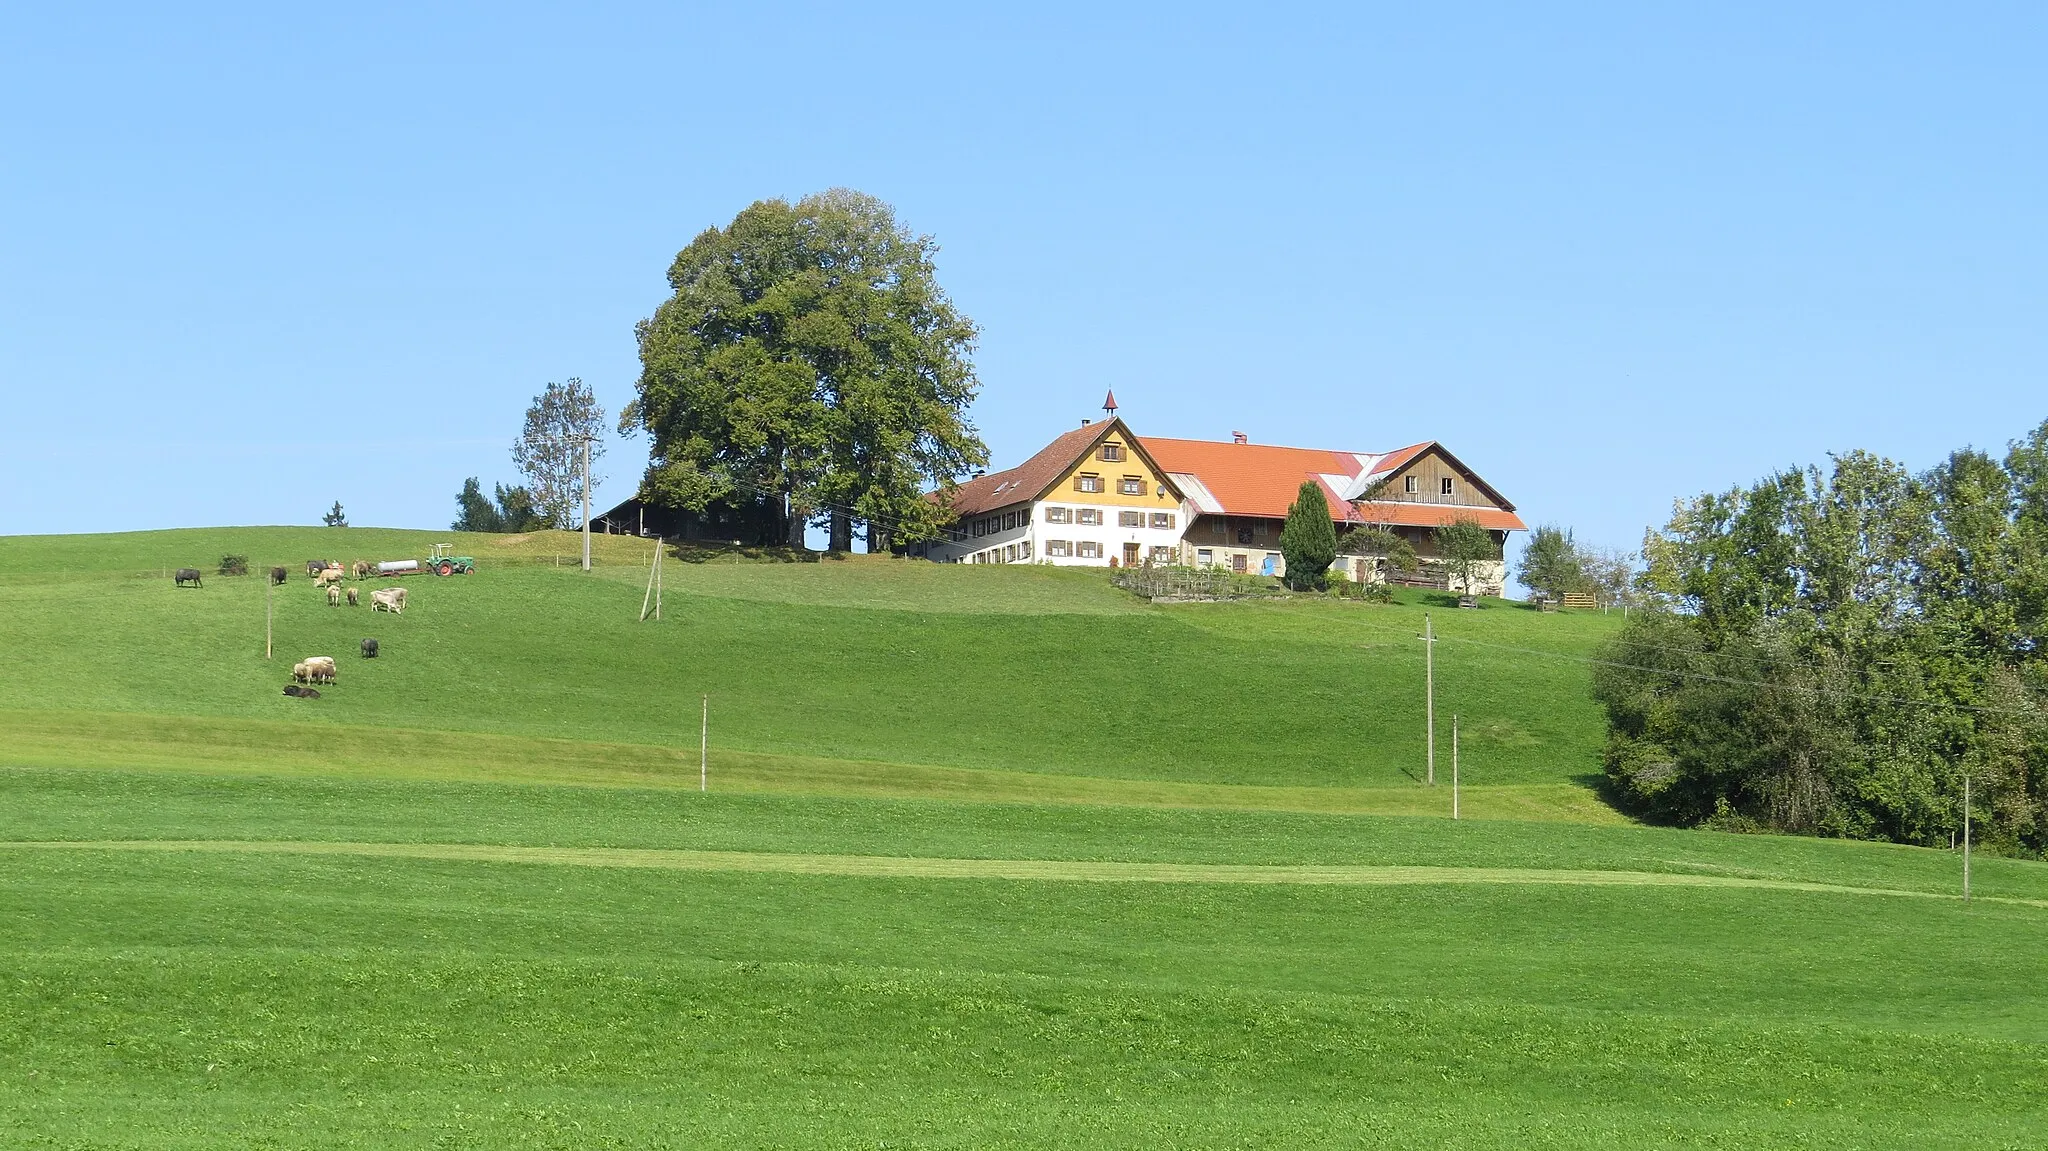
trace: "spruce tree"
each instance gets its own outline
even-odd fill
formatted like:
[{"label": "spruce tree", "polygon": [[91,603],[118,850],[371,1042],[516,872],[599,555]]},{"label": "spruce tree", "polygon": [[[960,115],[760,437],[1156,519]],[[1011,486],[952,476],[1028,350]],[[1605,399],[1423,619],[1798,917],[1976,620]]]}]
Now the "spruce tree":
[{"label": "spruce tree", "polygon": [[1295,501],[1291,504],[1280,537],[1287,586],[1296,590],[1308,590],[1322,587],[1328,569],[1336,556],[1336,534],[1328,503],[1319,484],[1311,480],[1302,483]]}]

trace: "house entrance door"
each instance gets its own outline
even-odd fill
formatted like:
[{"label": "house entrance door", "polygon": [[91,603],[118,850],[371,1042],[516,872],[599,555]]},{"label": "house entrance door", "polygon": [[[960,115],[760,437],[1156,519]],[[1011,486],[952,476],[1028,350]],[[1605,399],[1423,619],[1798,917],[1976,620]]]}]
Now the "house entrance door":
[{"label": "house entrance door", "polygon": [[1136,543],[1125,543],[1124,548],[1123,563],[1126,568],[1134,568],[1140,565],[1140,545]]}]

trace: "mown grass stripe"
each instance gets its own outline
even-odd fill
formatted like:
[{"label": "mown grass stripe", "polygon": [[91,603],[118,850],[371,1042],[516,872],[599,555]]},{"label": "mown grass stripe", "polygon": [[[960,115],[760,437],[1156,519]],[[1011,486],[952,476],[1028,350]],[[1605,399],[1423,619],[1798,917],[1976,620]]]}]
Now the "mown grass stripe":
[{"label": "mown grass stripe", "polygon": [[[231,840],[128,840],[120,841],[0,841],[0,849],[195,852],[348,856],[569,866],[743,872],[874,878],[959,879],[1108,883],[1159,883],[1369,886],[1392,885],[1539,885],[1700,887],[1945,899],[1957,896],[1903,889],[1736,876],[1591,869],[1481,868],[1397,865],[1258,865],[1107,861],[994,859],[473,844]],[[2048,908],[2048,900],[1985,896],[1981,901]]]}]

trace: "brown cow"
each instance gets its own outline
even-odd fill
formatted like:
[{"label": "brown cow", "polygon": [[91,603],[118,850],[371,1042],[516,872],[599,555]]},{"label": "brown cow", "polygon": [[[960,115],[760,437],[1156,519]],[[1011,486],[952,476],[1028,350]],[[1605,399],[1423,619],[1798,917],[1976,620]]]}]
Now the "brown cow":
[{"label": "brown cow", "polygon": [[348,607],[355,607],[359,605],[359,600],[358,589],[354,587],[350,587],[345,590],[345,596]]}]

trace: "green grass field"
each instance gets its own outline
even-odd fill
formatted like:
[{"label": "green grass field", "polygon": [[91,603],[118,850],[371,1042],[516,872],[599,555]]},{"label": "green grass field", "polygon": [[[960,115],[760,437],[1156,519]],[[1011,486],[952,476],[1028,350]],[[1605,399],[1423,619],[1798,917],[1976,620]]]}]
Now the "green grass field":
[{"label": "green grass field", "polygon": [[[325,607],[300,572],[276,602],[280,657],[343,656],[340,681],[318,702],[285,700],[281,668],[262,659],[263,587],[254,577],[177,592],[158,571],[245,550],[258,563],[403,556],[442,536],[312,528],[0,540],[0,1147],[2030,1147],[2048,1120],[2048,865],[1979,857],[1966,906],[1954,854],[1902,847],[1631,827],[1588,792],[1602,731],[1577,656],[1616,622],[1592,616],[1303,602],[1141,606],[1087,573],[876,562],[668,565],[663,622],[637,624],[646,544],[604,539],[594,574],[553,566],[569,538],[467,538],[477,577],[407,581],[414,603],[402,620]],[[1464,716],[1467,820],[1450,822],[1445,788],[1421,787],[1420,614],[1437,622],[1440,707]],[[712,794],[697,794],[696,703],[713,703]],[[365,633],[385,642],[374,664],[347,658]]]}]

